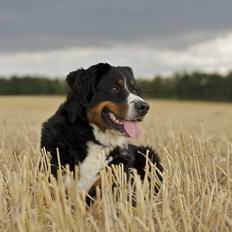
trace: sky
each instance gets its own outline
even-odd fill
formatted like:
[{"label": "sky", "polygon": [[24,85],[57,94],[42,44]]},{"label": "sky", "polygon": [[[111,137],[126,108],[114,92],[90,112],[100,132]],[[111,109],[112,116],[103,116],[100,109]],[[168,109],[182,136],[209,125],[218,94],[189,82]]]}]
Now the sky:
[{"label": "sky", "polygon": [[119,0],[115,1],[109,0],[42,0],[38,1],[28,0],[0,0],[0,75],[4,76],[29,74],[38,75],[47,75],[51,77],[63,77],[69,72],[81,67],[86,68],[91,65],[100,62],[107,62],[113,65],[127,65],[132,67],[136,76],[149,78],[158,74],[169,74],[175,72],[201,70],[199,71],[225,73],[232,69],[232,0],[226,0]]}]

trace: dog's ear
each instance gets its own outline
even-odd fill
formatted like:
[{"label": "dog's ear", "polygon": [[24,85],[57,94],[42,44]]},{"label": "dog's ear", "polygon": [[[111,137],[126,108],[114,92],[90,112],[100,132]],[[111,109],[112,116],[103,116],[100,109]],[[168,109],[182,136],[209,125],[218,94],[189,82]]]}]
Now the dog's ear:
[{"label": "dog's ear", "polygon": [[69,74],[66,79],[71,89],[72,94],[84,108],[86,106],[91,102],[93,95],[94,95],[96,86],[101,76],[102,75],[111,67],[109,64],[105,63],[101,63],[94,65],[87,69],[80,69]]},{"label": "dog's ear", "polygon": [[134,76],[132,68],[131,68],[128,66],[120,66],[116,67],[120,69],[118,70],[120,70],[125,74],[133,77]]},{"label": "dog's ear", "polygon": [[72,88],[74,83],[77,78],[83,75],[85,70],[83,69],[79,69],[79,70],[71,72],[67,75],[66,80],[68,84],[70,87],[71,88]]}]

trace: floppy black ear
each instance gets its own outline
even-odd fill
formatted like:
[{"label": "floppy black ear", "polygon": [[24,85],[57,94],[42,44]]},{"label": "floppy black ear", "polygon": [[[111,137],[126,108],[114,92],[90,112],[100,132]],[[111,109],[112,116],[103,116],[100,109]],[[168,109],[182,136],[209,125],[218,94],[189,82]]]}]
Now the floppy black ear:
[{"label": "floppy black ear", "polygon": [[66,79],[71,89],[72,94],[75,98],[81,105],[82,106],[87,106],[90,102],[95,92],[95,89],[101,75],[102,75],[111,67],[109,64],[105,63],[101,63],[94,65],[87,69],[80,69],[69,74]]},{"label": "floppy black ear", "polygon": [[134,76],[132,68],[131,68],[128,66],[118,66],[118,67],[124,74],[129,75],[133,77]]},{"label": "floppy black ear", "polygon": [[71,72],[67,75],[66,80],[69,86],[72,88],[74,83],[76,79],[82,75],[83,75],[85,70],[83,69],[79,69],[79,70]]}]

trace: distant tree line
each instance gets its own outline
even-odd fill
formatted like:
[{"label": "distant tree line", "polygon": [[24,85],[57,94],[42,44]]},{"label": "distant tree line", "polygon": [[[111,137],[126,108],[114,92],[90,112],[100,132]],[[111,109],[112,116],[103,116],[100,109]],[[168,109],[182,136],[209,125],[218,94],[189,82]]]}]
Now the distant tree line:
[{"label": "distant tree line", "polygon": [[[175,99],[198,100],[221,101],[228,101],[232,102],[232,72],[224,76],[217,74],[209,74],[198,72],[194,72],[192,73],[177,73],[171,76],[157,76],[150,80],[146,80],[141,78],[137,81],[144,91],[146,96],[152,98]],[[64,95],[67,91],[67,87],[66,82],[62,79],[50,79],[46,77],[35,77],[31,76],[17,77],[15,76],[10,78],[0,78],[0,95]]]},{"label": "distant tree line", "polygon": [[232,71],[227,75],[223,76],[218,74],[209,74],[198,72],[192,73],[178,73],[172,76],[166,77],[162,77],[158,76],[151,80],[144,80],[140,79],[140,84],[145,92],[147,97],[156,98],[182,99],[191,100],[197,100],[220,101],[232,101]]},{"label": "distant tree line", "polygon": [[0,76],[0,95],[62,95],[67,91],[67,87],[64,81],[64,80],[55,79],[51,79],[44,77],[34,77],[30,76],[18,77],[14,76],[9,79],[7,78],[1,78]]}]

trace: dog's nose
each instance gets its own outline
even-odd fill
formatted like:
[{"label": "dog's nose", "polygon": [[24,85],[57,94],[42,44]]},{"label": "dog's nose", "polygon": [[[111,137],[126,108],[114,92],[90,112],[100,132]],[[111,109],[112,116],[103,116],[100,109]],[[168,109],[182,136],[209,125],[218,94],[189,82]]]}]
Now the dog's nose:
[{"label": "dog's nose", "polygon": [[147,113],[150,107],[148,103],[144,101],[138,101],[134,103],[136,104],[135,105],[136,111],[142,115],[148,114]]}]

